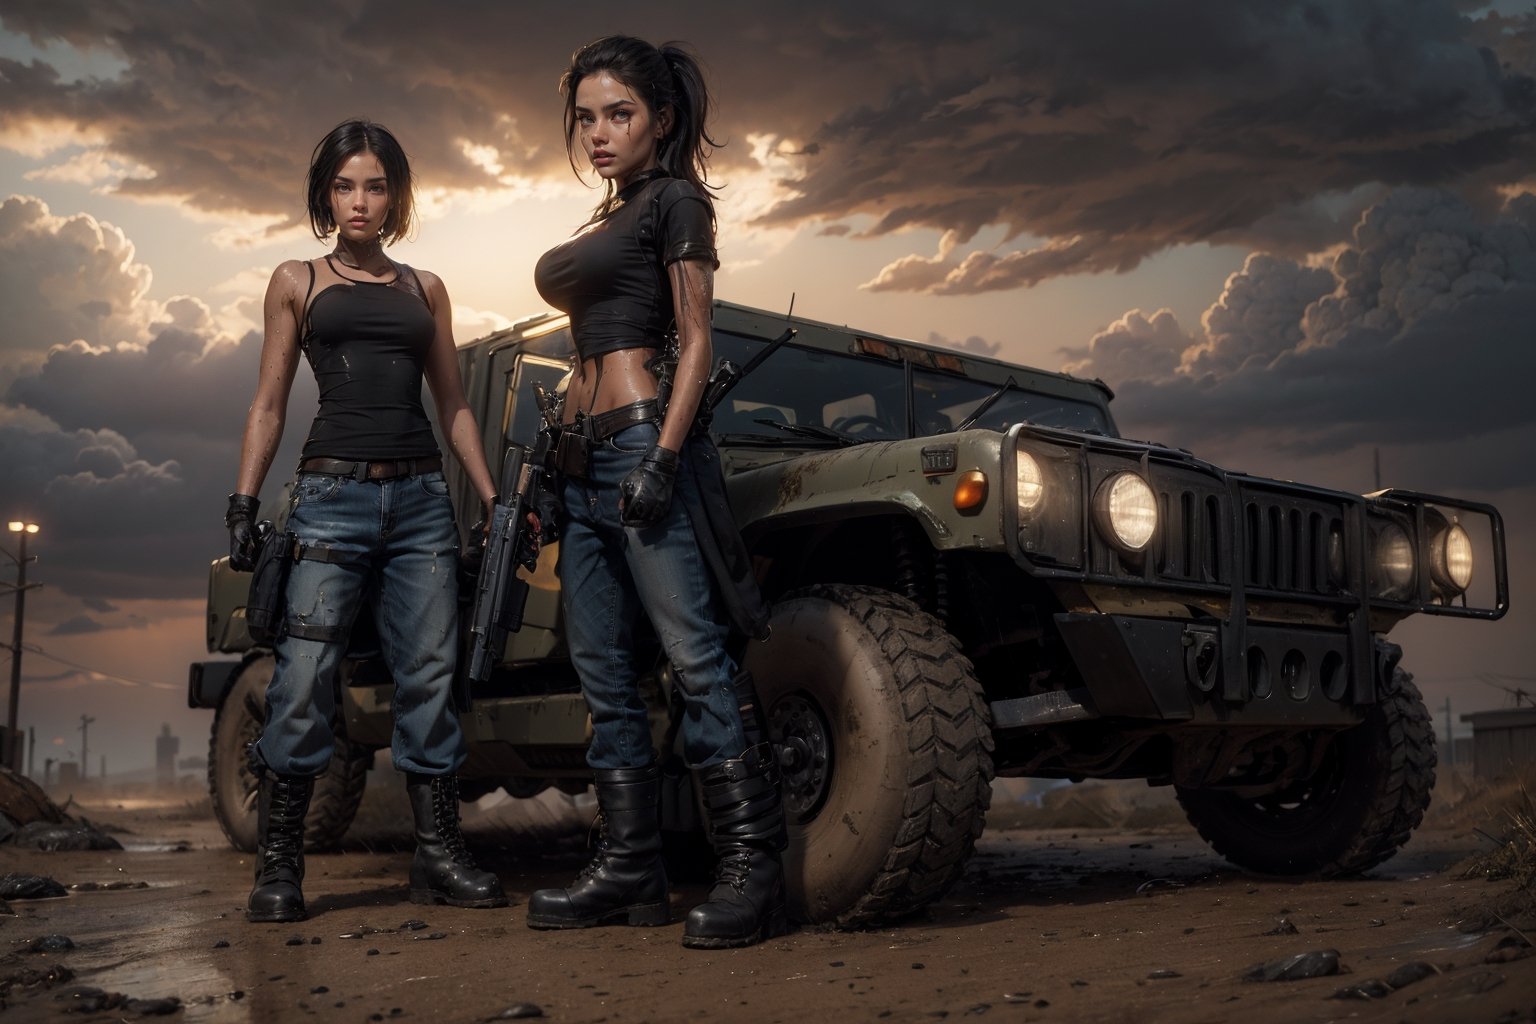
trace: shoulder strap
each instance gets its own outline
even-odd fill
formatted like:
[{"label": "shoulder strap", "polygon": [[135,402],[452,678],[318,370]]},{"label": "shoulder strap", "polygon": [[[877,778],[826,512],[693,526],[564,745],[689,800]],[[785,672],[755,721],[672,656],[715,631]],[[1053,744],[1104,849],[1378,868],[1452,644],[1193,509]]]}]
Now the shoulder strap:
[{"label": "shoulder strap", "polygon": [[309,281],[302,307],[302,316],[300,336],[301,347],[305,344],[311,333],[310,314],[310,304],[316,281],[316,273],[313,261],[305,259],[304,264],[308,272]]}]

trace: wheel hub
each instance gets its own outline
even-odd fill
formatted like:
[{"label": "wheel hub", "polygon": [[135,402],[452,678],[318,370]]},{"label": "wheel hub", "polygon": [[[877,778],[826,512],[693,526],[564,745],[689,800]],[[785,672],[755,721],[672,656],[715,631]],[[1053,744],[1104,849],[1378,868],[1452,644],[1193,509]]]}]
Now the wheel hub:
[{"label": "wheel hub", "polygon": [[780,699],[770,711],[769,731],[777,747],[784,788],[783,797],[786,811],[797,821],[804,822],[814,817],[824,803],[831,776],[830,730],[819,707],[804,694],[793,694]]}]

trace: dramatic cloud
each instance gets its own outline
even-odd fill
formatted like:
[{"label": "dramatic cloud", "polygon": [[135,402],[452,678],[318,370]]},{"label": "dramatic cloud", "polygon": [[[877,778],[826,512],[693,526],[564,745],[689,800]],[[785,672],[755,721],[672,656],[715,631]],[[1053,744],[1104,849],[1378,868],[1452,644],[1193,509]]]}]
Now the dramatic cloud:
[{"label": "dramatic cloud", "polygon": [[108,628],[90,617],[83,615],[77,615],[56,624],[53,628],[49,630],[47,635],[54,636],[81,635],[100,632]]},{"label": "dramatic cloud", "polygon": [[980,355],[994,358],[998,357],[1001,349],[1001,342],[989,340],[978,335],[972,335],[962,340],[953,340],[937,332],[930,332],[926,340],[928,344],[947,347],[973,352]]},{"label": "dramatic cloud", "polygon": [[4,334],[0,338],[0,356],[20,352],[38,355],[53,344],[82,339],[96,345],[141,340],[152,312],[144,297],[152,282],[149,268],[135,261],[134,248],[120,230],[84,214],[56,217],[42,201],[29,196],[11,196],[0,204],[0,307],[6,311]]},{"label": "dramatic cloud", "polygon": [[[937,257],[914,253],[873,274],[868,288],[960,294],[1025,287],[1058,274],[1127,269],[1161,248],[1198,241],[1244,244],[1292,256],[1339,240],[1340,202],[1370,201],[1385,185],[1454,185],[1477,203],[1530,172],[1536,116],[1536,17],[1464,16],[1451,0],[1407,4],[1370,0],[1234,4],[1219,0],[1149,6],[1137,0],[1058,5],[936,5],[912,0],[724,8],[699,1],[647,12],[631,32],[691,40],[714,69],[726,171],[785,160],[788,168],[758,222],[869,236],[917,228],[954,232]],[[342,117],[363,112],[392,124],[409,143],[424,182],[444,190],[496,189],[567,173],[554,84],[568,54],[599,26],[633,21],[632,8],[599,4],[573,20],[565,4],[464,2],[432,11],[394,0],[325,7],[293,3],[203,5],[12,0],[0,21],[40,45],[61,42],[118,59],[116,77],[67,79],[42,61],[0,61],[0,145],[53,156],[40,175],[98,183],[128,195],[167,199],[225,218],[246,213],[273,227],[295,224],[303,162],[315,138]],[[1000,250],[962,251],[988,225],[1005,229]]]},{"label": "dramatic cloud", "polygon": [[1187,332],[1167,309],[1150,316],[1134,310],[1068,356],[1067,371],[1108,381],[1118,391],[1117,416],[1127,431],[1195,447],[1213,440],[1318,454],[1361,446],[1394,444],[1419,450],[1418,458],[1436,460],[1443,483],[1492,489],[1536,483],[1530,463],[1500,454],[1527,448],[1536,435],[1536,410],[1526,394],[1536,371],[1531,325],[1536,322],[1536,195],[1517,196],[1493,222],[1483,221],[1468,204],[1443,191],[1403,190],[1367,212],[1327,272],[1271,256],[1253,255],[1204,315],[1200,332]]},{"label": "dramatic cloud", "polygon": [[[1016,34],[1005,29],[978,46],[974,60],[868,108],[841,112],[812,137],[818,152],[772,219],[872,217],[871,235],[920,226],[954,233],[935,258],[916,254],[892,262],[866,284],[869,289],[961,294],[1025,287],[1067,272],[1123,271],[1164,247],[1200,241],[1245,244],[1296,255],[1338,240],[1337,201],[1358,202],[1383,185],[1454,184],[1485,203],[1497,186],[1529,174],[1536,103],[1530,40],[1536,19],[1500,19],[1497,31],[1459,17],[1445,5],[1330,4],[1185,4],[1174,10],[1113,4],[1053,5],[1020,13]],[[1002,250],[964,252],[961,246],[987,225],[1005,225],[1009,236]]]},{"label": "dramatic cloud", "polygon": [[[33,197],[13,197],[0,206],[0,252],[11,333],[0,341],[0,362],[9,361],[0,394],[0,509],[44,524],[50,586],[95,596],[94,613],[111,613],[110,599],[143,596],[185,596],[199,587],[208,562],[225,545],[220,522],[223,497],[231,487],[243,418],[255,380],[260,337],[248,329],[238,341],[226,329],[244,319],[237,303],[217,314],[200,300],[182,296],[160,303],[145,298],[151,270],[134,260],[134,246],[121,232],[86,215],[57,217]],[[306,420],[315,403],[313,382],[304,377],[295,385],[294,420]],[[291,429],[278,465],[291,467],[304,431]],[[61,634],[78,634],[89,628],[83,615],[59,624]]]},{"label": "dramatic cloud", "polygon": [[[166,326],[147,345],[95,350],[78,343],[54,348],[40,367],[17,378],[0,402],[0,460],[8,469],[0,478],[0,507],[24,511],[47,527],[51,583],[111,600],[145,596],[186,596],[200,586],[208,562],[226,546],[221,520],[225,495],[232,487],[243,420],[256,377],[259,337],[253,333],[234,345]],[[296,381],[285,440],[264,493],[271,503],[295,460],[315,403],[314,385],[306,373]]]}]

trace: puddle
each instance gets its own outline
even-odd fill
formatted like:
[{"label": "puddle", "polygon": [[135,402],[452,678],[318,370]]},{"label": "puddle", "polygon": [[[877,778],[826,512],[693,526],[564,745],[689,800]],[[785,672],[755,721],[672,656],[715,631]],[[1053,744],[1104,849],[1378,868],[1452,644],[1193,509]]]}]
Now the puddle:
[{"label": "puddle", "polygon": [[191,852],[192,848],[189,842],[184,841],[166,842],[146,842],[122,841],[123,851],[130,853],[164,853]]},{"label": "puddle", "polygon": [[1374,947],[1371,951],[1372,957],[1407,957],[1422,958],[1429,954],[1464,952],[1487,940],[1487,933],[1463,933],[1451,928],[1424,933],[1415,938],[1384,946]]},{"label": "puddle", "polygon": [[243,993],[239,1000],[230,997],[238,989],[228,973],[209,963],[186,963],[162,959],[155,963],[135,962],[98,971],[81,972],[80,982],[109,991],[121,992],[137,998],[156,998],[175,996],[183,1001],[183,1009],[176,1019],[201,1024],[221,1024],[252,1020],[250,1003]]}]

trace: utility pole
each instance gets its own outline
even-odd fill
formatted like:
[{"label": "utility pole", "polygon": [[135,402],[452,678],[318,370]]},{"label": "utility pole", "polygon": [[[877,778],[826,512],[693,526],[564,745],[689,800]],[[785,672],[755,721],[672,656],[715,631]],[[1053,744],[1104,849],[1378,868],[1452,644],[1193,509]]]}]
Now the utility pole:
[{"label": "utility pole", "polygon": [[38,524],[20,520],[9,520],[8,529],[18,535],[17,580],[14,589],[16,597],[9,694],[8,699],[6,747],[4,754],[4,765],[16,771],[20,770],[18,723],[23,627],[26,591],[30,588],[26,580],[26,567],[30,560],[27,554],[27,538],[40,530]]},{"label": "utility pole", "polygon": [[1446,759],[1448,763],[1455,765],[1455,752],[1452,728],[1453,719],[1452,714],[1451,699],[1446,696],[1445,703]]},{"label": "utility pole", "polygon": [[88,726],[96,720],[82,713],[81,718],[81,724],[79,728],[82,734],[81,766],[81,779],[84,780],[87,774],[88,766],[88,748],[87,744]]}]

